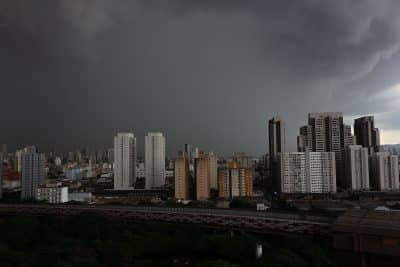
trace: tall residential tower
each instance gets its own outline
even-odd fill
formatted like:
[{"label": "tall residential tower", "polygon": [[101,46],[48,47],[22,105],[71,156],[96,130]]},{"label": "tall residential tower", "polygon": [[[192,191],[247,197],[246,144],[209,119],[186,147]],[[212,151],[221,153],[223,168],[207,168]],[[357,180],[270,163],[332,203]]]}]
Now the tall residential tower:
[{"label": "tall residential tower", "polygon": [[114,190],[125,190],[132,189],[136,179],[136,139],[133,133],[118,133],[114,138]]},{"label": "tall residential tower", "polygon": [[45,176],[45,158],[44,154],[40,154],[32,151],[23,152],[21,156],[21,199],[32,199],[36,197],[36,193],[38,186],[44,182]]},{"label": "tall residential tower", "polygon": [[368,149],[368,153],[371,154],[379,151],[380,139],[379,129],[374,127],[374,117],[372,116],[366,116],[354,120],[354,133],[356,137],[356,140],[357,144]]},{"label": "tall residential tower", "polygon": [[154,132],[149,132],[145,138],[145,189],[159,188],[165,185],[165,148],[166,142],[165,138],[162,133]]},{"label": "tall residential tower", "polygon": [[187,200],[190,198],[189,193],[189,161],[188,156],[186,152],[179,152],[178,156],[175,160],[174,166],[175,168],[174,177],[175,175],[175,197],[176,199]]},{"label": "tall residential tower", "polygon": [[273,117],[273,118],[269,120],[268,124],[269,142],[269,151],[270,157],[272,160],[276,160],[277,158],[278,153],[281,153],[285,151],[285,129],[284,122],[281,118],[277,117]]}]

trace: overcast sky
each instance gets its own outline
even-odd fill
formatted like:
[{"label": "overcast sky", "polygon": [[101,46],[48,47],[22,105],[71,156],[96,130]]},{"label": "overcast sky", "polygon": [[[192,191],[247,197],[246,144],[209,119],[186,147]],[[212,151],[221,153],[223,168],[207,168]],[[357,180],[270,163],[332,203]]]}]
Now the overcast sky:
[{"label": "overcast sky", "polygon": [[7,143],[11,149],[33,143],[43,150],[69,151],[82,147],[96,148],[111,147],[114,133],[121,131],[135,132],[141,155],[143,150],[144,136],[147,131],[161,131],[166,135],[168,155],[174,155],[186,142],[223,155],[229,155],[235,151],[244,151],[256,156],[267,152],[267,120],[274,115],[282,116],[286,122],[287,150],[294,150],[298,128],[307,123],[307,112],[342,111],[350,124],[357,115],[375,114],[377,126],[381,127],[383,143],[400,143],[400,2],[396,0],[275,0],[167,0],[1,0],[0,5],[0,67],[1,113],[0,143]]}]

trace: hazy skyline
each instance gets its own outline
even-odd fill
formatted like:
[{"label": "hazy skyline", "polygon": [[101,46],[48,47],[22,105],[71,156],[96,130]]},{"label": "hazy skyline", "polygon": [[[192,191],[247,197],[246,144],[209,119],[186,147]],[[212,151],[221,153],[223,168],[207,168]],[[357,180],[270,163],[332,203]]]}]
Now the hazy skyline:
[{"label": "hazy skyline", "polygon": [[138,139],[138,155],[143,155],[145,133],[152,131],[161,131],[165,134],[167,154],[174,155],[186,142],[226,156],[240,150],[257,156],[267,151],[267,120],[277,114],[285,119],[287,149],[294,150],[299,127],[306,124],[308,112],[337,111],[343,112],[347,123],[352,125],[355,117],[372,114],[381,132],[382,143],[400,143],[400,76],[398,72],[400,65],[400,3],[395,0],[328,1],[308,0],[297,1],[181,0],[96,0],[69,1],[65,0],[2,0],[0,4],[0,86],[2,94],[0,143],[7,143],[12,150],[18,145],[33,144],[44,150],[56,149],[60,151],[72,150],[80,147],[112,147],[113,136],[118,132],[133,132]]}]

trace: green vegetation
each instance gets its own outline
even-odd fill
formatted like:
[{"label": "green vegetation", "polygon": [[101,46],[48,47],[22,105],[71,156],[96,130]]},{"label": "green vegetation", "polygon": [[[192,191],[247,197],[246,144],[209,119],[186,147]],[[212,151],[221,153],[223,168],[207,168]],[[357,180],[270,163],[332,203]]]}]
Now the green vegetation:
[{"label": "green vegetation", "polygon": [[[0,217],[0,260],[1,266],[137,266],[265,266],[322,266],[326,267],[335,266],[333,262],[329,242],[318,242],[303,238],[270,237],[216,230],[207,230],[191,225],[135,223],[119,220],[111,220],[91,214],[83,214],[75,217]],[[256,243],[263,244],[263,257],[257,260],[255,256]]]}]

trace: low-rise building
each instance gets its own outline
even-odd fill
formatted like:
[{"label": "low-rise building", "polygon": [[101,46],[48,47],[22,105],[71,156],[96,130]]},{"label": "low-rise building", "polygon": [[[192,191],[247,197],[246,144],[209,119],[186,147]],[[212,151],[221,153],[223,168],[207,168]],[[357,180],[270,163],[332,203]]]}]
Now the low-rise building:
[{"label": "low-rise building", "polygon": [[36,199],[39,200],[47,200],[49,203],[54,204],[58,204],[68,202],[68,187],[66,186],[62,186],[60,182],[55,184],[48,184],[41,186],[37,188]]},{"label": "low-rise building", "polygon": [[73,192],[68,194],[68,201],[82,202],[85,203],[92,203],[94,199],[92,193],[90,192]]}]

